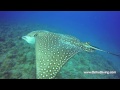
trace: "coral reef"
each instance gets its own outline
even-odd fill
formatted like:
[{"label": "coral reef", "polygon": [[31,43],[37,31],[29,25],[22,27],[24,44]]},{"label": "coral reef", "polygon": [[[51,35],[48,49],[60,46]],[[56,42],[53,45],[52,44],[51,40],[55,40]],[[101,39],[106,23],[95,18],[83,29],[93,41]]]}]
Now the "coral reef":
[{"label": "coral reef", "polygon": [[120,78],[115,74],[86,74],[83,72],[88,71],[116,71],[116,69],[111,66],[113,66],[111,62],[111,64],[108,63],[109,61],[105,59],[105,58],[100,55],[99,55],[96,53],[91,53],[81,52],[77,54],[73,57],[62,67],[61,71],[57,74],[56,78],[59,79],[63,78],[64,79],[102,79],[117,78],[115,79]]}]

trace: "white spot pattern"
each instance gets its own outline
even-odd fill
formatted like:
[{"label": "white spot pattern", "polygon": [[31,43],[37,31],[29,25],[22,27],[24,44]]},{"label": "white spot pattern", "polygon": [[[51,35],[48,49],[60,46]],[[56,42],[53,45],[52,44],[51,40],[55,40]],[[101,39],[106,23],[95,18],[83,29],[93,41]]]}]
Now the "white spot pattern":
[{"label": "white spot pattern", "polygon": [[82,49],[79,47],[78,46],[79,40],[78,40],[75,38],[68,35],[66,35],[55,33],[50,32],[42,30],[41,30],[36,37],[36,44],[35,49],[36,47],[36,62],[37,76],[38,80],[40,78],[44,78],[49,79],[54,78],[60,69],[65,63],[68,60],[74,55]]}]

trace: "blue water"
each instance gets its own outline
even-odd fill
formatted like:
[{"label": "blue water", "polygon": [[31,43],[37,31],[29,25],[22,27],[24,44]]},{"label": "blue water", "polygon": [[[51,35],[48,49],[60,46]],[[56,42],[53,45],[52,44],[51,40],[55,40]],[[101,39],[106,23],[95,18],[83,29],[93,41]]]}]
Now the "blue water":
[{"label": "blue water", "polygon": [[[20,23],[24,24],[29,23],[33,24],[36,23],[43,24],[49,27],[49,26],[55,28],[53,29],[59,30],[56,32],[63,32],[61,33],[72,35],[78,38],[83,42],[90,42],[92,46],[93,45],[96,46],[104,50],[112,52],[118,54],[120,54],[120,11],[1,11],[0,14],[0,22],[15,23]],[[112,55],[107,54],[103,52],[99,53],[103,55],[115,64],[117,68],[120,68],[120,58],[117,57]]]}]

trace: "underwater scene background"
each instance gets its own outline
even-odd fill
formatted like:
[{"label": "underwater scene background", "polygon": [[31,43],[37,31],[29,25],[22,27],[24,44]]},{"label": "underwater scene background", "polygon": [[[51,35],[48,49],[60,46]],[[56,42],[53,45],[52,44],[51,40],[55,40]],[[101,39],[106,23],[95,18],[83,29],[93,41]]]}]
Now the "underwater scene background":
[{"label": "underwater scene background", "polygon": [[[71,35],[77,38],[82,42],[88,42],[92,45],[98,47],[103,50],[107,51],[120,55],[120,12],[118,11],[0,11],[0,79],[36,79],[36,74],[35,53],[35,49],[34,45],[30,45],[21,38],[23,36],[27,34],[32,31],[39,30],[45,30],[58,33]],[[120,77],[120,56],[117,56],[113,55],[103,52],[99,51],[91,52],[84,52],[84,51],[77,54],[70,59],[61,69],[57,74],[55,78],[56,79],[119,79]],[[106,73],[84,73],[87,72],[92,72],[94,71],[103,72],[108,72]],[[114,73],[107,73],[111,71],[116,72]]]}]

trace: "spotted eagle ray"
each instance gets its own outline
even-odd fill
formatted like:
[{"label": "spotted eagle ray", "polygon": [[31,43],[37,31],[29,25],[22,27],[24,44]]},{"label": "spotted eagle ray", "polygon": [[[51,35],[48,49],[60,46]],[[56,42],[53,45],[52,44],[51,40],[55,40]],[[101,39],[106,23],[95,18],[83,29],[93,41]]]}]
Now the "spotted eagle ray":
[{"label": "spotted eagle ray", "polygon": [[55,78],[56,75],[64,64],[72,57],[79,52],[83,51],[92,52],[95,50],[97,50],[109,53],[115,55],[117,55],[100,49],[90,45],[89,43],[83,43],[78,39],[72,36],[68,35],[61,34],[57,33],[50,32],[45,30],[40,30],[38,31],[33,31],[29,33],[25,36],[21,37],[30,44],[35,44],[36,61],[36,78],[39,79],[50,79]]}]

